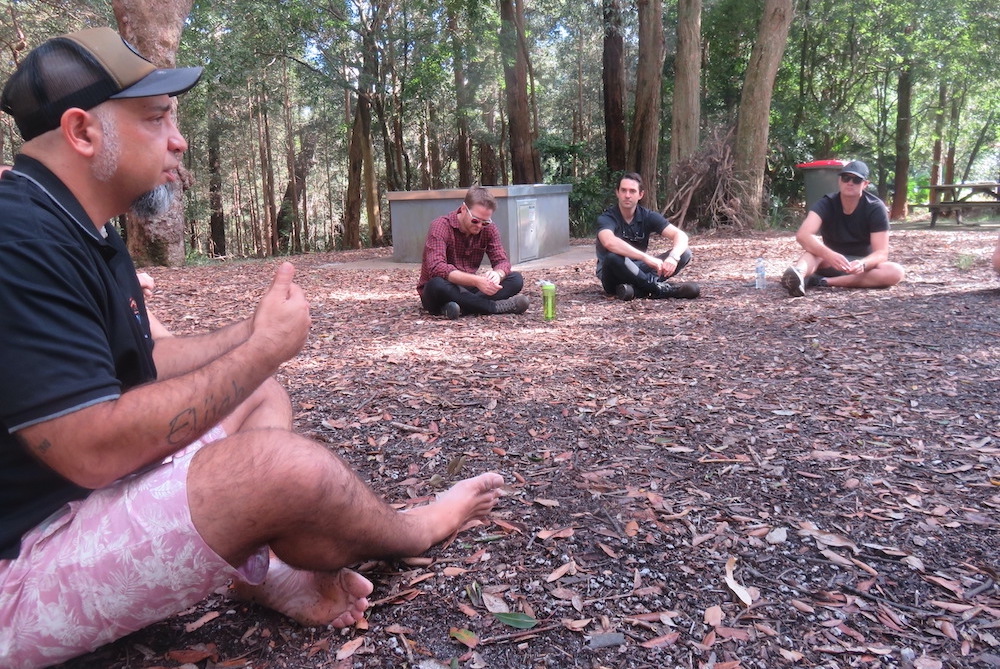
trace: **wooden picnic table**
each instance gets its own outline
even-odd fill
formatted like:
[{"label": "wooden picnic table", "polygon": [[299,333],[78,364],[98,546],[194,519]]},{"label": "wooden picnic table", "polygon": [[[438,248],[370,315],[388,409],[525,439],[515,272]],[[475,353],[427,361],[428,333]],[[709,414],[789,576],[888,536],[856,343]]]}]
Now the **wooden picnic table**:
[{"label": "wooden picnic table", "polygon": [[957,225],[962,225],[962,212],[984,209],[991,209],[1000,210],[1000,182],[970,182],[951,184],[942,184],[929,186],[930,194],[930,202],[928,206],[931,216],[930,228],[935,226],[938,215],[954,212]]}]

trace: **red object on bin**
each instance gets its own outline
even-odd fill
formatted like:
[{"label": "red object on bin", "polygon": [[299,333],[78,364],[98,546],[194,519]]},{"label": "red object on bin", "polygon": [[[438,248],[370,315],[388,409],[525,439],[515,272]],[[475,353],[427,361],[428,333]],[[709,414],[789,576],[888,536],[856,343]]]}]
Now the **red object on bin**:
[{"label": "red object on bin", "polygon": [[846,161],[835,159],[828,160],[821,160],[797,164],[795,168],[805,169],[828,168],[834,167],[837,168],[842,167],[848,163]]}]

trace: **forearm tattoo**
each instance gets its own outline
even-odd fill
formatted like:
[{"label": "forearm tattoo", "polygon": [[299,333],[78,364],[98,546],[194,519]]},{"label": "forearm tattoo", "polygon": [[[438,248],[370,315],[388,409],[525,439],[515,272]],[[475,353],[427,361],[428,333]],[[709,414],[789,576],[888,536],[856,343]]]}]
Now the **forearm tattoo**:
[{"label": "forearm tattoo", "polygon": [[225,393],[220,396],[210,395],[205,398],[201,407],[193,406],[183,410],[169,421],[168,442],[173,445],[177,445],[189,443],[201,436],[231,413],[234,408],[245,398],[243,388],[234,381],[231,385],[231,392]]}]

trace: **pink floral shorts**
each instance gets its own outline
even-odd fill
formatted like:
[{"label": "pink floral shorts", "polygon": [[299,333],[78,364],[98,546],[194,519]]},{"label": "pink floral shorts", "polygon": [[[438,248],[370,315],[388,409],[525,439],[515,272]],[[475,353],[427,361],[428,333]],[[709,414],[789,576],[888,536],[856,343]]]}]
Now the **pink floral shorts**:
[{"label": "pink floral shorts", "polygon": [[187,500],[187,471],[193,455],[204,445],[227,436],[218,426],[197,441],[150,470],[123,479],[65,507],[23,537],[19,556],[12,560],[0,560],[0,667],[11,669],[42,667],[65,661],[189,608],[235,577],[255,585],[262,582],[269,566],[266,546],[237,569],[229,564],[204,542],[193,526]]}]

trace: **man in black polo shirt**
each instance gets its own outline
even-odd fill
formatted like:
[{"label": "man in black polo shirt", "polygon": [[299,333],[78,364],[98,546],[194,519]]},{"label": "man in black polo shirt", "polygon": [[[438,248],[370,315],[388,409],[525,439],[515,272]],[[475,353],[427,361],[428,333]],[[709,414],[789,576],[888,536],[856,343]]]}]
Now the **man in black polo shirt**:
[{"label": "man in black polo shirt", "polygon": [[896,285],[903,279],[904,270],[901,265],[889,261],[889,224],[887,207],[879,198],[867,191],[869,170],[863,161],[851,161],[840,171],[838,192],[825,195],[815,203],[799,228],[795,238],[805,251],[784,273],[781,282],[792,297],[804,296],[807,288],[831,286],[850,288],[886,288]]},{"label": "man in black polo shirt", "polygon": [[[657,213],[638,204],[644,195],[642,178],[638,173],[630,172],[622,175],[615,191],[618,203],[605,210],[597,219],[596,252],[597,258],[596,273],[606,294],[613,295],[626,302],[637,297],[694,299],[701,293],[697,283],[678,283],[667,281],[677,275],[691,260],[692,254],[688,246],[688,235]],[[672,248],[666,253],[655,257],[647,252],[650,238],[654,232],[670,241]]]},{"label": "man in black polo shirt", "polygon": [[141,287],[121,239],[107,222],[130,208],[150,216],[169,208],[185,143],[174,122],[172,98],[195,86],[202,68],[157,69],[110,29],[91,29],[49,40],[28,53],[2,90],[0,108],[14,118],[24,142],[12,168],[0,177],[0,476],[0,667],[39,667],[53,665],[186,609],[231,580],[238,595],[275,608],[306,624],[349,626],[362,618],[373,584],[347,566],[366,560],[419,554],[492,510],[504,479],[490,472],[461,481],[430,504],[399,513],[379,499],[342,460],[324,447],[291,432],[288,400],[270,379],[279,366],[298,352],[309,334],[309,307],[289,262],[281,264],[251,317],[203,336],[152,338]]}]

